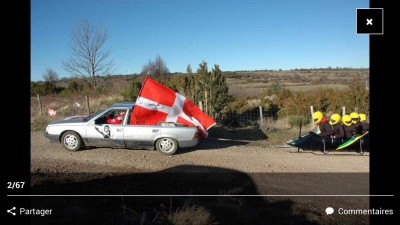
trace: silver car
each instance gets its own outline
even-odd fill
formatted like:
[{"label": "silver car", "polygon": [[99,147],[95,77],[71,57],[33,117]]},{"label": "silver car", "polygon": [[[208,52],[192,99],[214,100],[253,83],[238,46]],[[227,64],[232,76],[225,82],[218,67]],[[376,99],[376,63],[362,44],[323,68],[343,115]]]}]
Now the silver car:
[{"label": "silver car", "polygon": [[159,152],[165,155],[173,155],[179,148],[192,147],[197,145],[201,138],[199,133],[197,127],[186,127],[180,124],[168,122],[161,122],[157,125],[130,125],[129,123],[134,104],[129,102],[115,104],[106,109],[85,117],[83,116],[73,116],[49,123],[45,132],[45,136],[52,142],[61,143],[68,151],[77,151],[83,146],[91,146],[122,147],[136,149],[155,149]]}]

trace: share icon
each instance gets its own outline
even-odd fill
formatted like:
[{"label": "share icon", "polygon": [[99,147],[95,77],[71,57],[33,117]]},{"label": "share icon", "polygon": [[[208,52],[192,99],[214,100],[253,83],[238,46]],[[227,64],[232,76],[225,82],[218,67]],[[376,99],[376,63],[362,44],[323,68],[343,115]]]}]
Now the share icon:
[{"label": "share icon", "polygon": [[13,215],[14,216],[16,216],[16,213],[13,211],[17,208],[15,207],[12,208],[6,211],[9,213]]}]

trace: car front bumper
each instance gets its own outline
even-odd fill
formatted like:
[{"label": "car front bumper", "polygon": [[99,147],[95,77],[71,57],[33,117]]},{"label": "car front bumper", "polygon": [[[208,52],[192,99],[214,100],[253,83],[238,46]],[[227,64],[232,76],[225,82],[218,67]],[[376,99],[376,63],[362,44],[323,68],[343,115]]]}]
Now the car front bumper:
[{"label": "car front bumper", "polygon": [[59,143],[60,141],[59,142],[59,137],[58,135],[54,135],[50,134],[46,131],[45,133],[44,131],[44,136],[50,140],[50,142],[55,143]]}]

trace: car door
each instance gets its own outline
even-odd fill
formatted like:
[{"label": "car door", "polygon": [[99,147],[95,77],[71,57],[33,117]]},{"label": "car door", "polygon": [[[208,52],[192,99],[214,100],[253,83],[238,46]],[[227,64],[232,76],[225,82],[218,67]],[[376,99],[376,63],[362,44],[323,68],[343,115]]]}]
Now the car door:
[{"label": "car door", "polygon": [[125,145],[129,148],[137,149],[144,148],[149,149],[153,149],[156,140],[160,135],[161,131],[161,127],[156,126],[152,125],[125,125],[124,128],[123,132],[124,136],[123,135]]},{"label": "car door", "polygon": [[124,125],[116,124],[107,124],[105,118],[113,109],[109,109],[111,110],[106,111],[101,115],[88,123],[86,131],[86,135],[87,141],[89,145],[98,146],[124,146],[123,137],[123,130],[120,128]]}]

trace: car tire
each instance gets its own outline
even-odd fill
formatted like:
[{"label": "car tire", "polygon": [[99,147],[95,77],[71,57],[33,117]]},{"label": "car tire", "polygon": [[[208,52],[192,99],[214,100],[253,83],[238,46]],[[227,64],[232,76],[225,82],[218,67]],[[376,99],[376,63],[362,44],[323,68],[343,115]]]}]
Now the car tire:
[{"label": "car tire", "polygon": [[166,137],[164,137],[159,139],[158,139],[156,143],[156,147],[157,151],[164,155],[170,156],[174,154],[177,150],[178,148],[178,142],[174,139]]},{"label": "car tire", "polygon": [[62,135],[61,142],[64,148],[69,151],[78,151],[82,146],[82,140],[79,134],[73,131],[69,131],[67,132],[66,132]]}]

